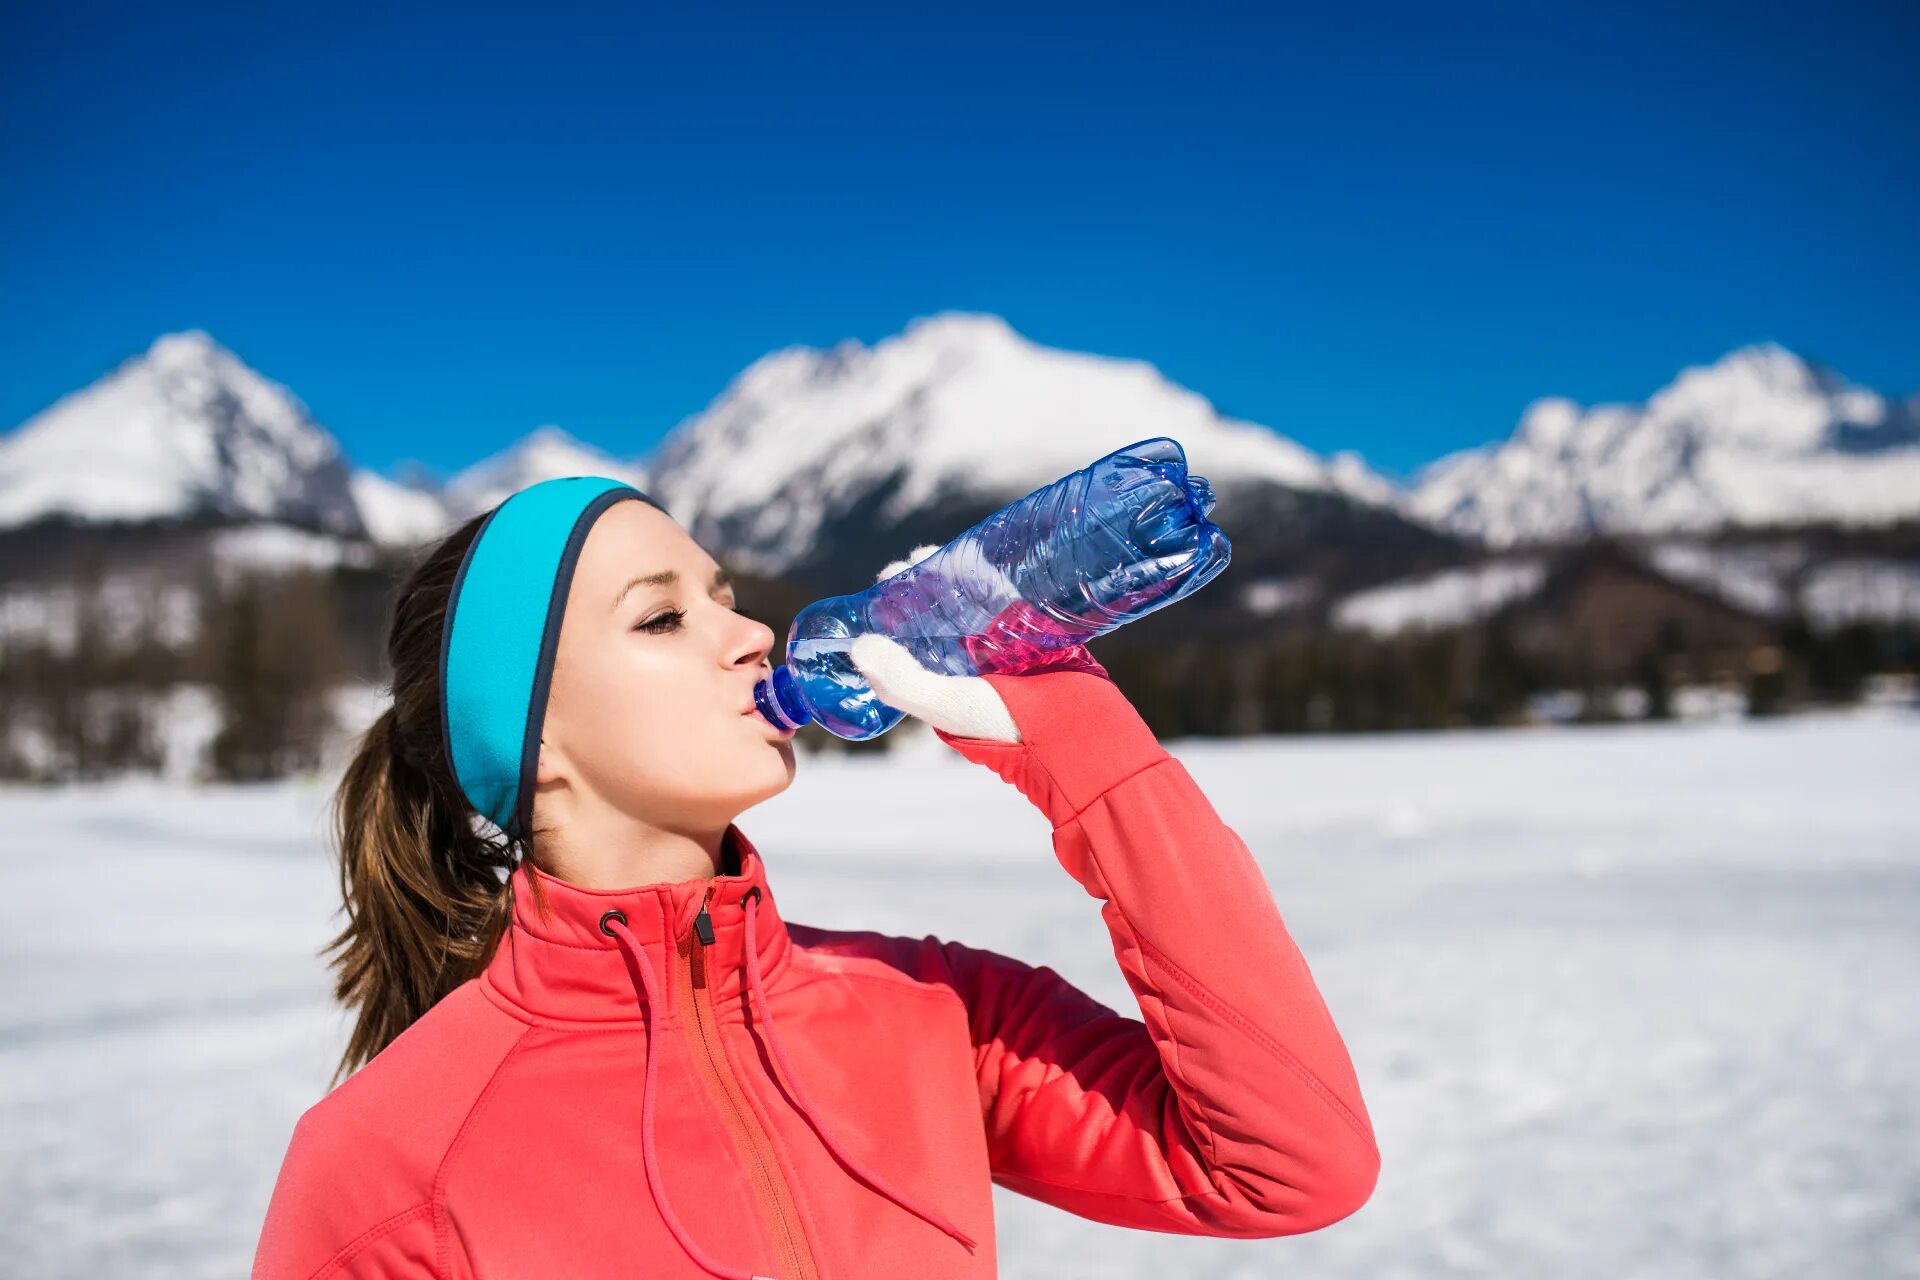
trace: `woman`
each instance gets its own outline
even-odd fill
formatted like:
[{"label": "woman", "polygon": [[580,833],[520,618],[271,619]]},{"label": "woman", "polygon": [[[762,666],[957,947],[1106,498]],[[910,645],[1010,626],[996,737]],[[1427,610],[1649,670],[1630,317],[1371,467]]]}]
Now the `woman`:
[{"label": "woman", "polygon": [[792,781],[791,738],[752,711],[776,635],[737,610],[721,569],[650,497],[612,479],[582,478],[536,484],[460,528],[430,553],[399,592],[388,642],[394,701],[366,733],[335,797],[347,926],[335,941],[339,999],[359,1012],[333,1090],[298,1119],[270,1204],[252,1272],[256,1278],[718,1276],[739,1278],[988,1277],[996,1274],[991,1182],[1108,1224],[1243,1239],[1307,1232],[1355,1212],[1375,1186],[1378,1151],[1344,1044],[1249,852],[1083,647],[1062,668],[962,679],[924,670],[890,638],[862,638],[855,660],[886,702],[929,720],[942,742],[1016,786],[1050,823],[1055,856],[1096,900],[1143,1020],[1119,1015],[1042,967],[955,942],[811,927],[782,918],[761,854],[733,820]]}]

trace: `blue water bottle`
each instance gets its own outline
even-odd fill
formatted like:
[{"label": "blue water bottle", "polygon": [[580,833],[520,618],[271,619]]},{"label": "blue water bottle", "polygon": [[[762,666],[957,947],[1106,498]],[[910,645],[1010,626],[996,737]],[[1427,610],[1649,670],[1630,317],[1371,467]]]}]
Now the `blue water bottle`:
[{"label": "blue water bottle", "polygon": [[924,559],[861,592],[818,600],[798,613],[788,634],[785,663],[757,685],[754,698],[762,716],[784,728],[815,721],[841,739],[866,740],[886,732],[905,714],[881,701],[847,655],[855,637],[882,631],[907,647],[924,666],[956,676],[1019,671],[1189,596],[1227,567],[1232,548],[1221,530],[1206,519],[1216,500],[1205,478],[1188,474],[1184,449],[1171,437],[1154,437],[1123,448],[1003,507]]}]

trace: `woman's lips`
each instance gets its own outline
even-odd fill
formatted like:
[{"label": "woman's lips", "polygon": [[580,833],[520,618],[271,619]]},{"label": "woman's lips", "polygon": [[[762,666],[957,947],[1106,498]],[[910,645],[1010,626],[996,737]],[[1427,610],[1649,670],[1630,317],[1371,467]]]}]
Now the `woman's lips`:
[{"label": "woman's lips", "polygon": [[761,714],[757,706],[746,709],[740,714],[753,718],[763,727],[783,738],[790,738],[797,732],[797,728],[789,728],[778,726]]}]

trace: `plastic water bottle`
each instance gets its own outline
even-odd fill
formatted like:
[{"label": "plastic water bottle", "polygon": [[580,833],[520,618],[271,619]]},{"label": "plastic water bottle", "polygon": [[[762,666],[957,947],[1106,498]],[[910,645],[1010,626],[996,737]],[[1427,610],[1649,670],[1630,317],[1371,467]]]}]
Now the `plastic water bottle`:
[{"label": "plastic water bottle", "polygon": [[813,721],[845,740],[866,740],[887,731],[905,714],[881,701],[848,656],[853,639],[869,632],[883,632],[905,645],[924,666],[955,676],[1023,670],[1192,594],[1226,568],[1232,548],[1221,530],[1206,519],[1216,500],[1205,478],[1188,474],[1184,449],[1171,437],[1154,437],[1122,448],[1002,508],[924,559],[861,592],[818,600],[798,613],[788,634],[785,663],[755,688],[759,713],[783,729]]}]

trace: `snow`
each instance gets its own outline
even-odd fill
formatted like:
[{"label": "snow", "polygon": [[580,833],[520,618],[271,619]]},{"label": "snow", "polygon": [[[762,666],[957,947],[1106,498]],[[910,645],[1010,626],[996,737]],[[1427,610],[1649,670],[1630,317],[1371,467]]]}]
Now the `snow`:
[{"label": "snow", "polygon": [[621,461],[572,437],[558,426],[544,424],[506,450],[481,460],[453,476],[445,485],[445,498],[450,508],[462,518],[487,510],[522,488],[551,479],[593,475],[623,480],[646,492],[646,474],[638,465]]},{"label": "snow", "polygon": [[[165,648],[180,652],[200,634],[202,599],[199,585],[136,569],[109,569],[94,588],[83,588],[76,583],[17,580],[0,584],[0,642],[43,642],[59,654],[73,652],[83,609],[95,608],[107,646],[125,652],[149,636]],[[221,586],[231,586],[242,574],[371,565],[372,549],[366,542],[285,525],[259,523],[214,530],[207,538],[209,561]]]},{"label": "snow", "polygon": [[1257,617],[1270,617],[1306,604],[1318,598],[1321,588],[1318,579],[1309,576],[1298,575],[1278,578],[1257,579],[1241,584],[1239,598],[1242,607]]},{"label": "snow", "polygon": [[1828,563],[1809,571],[1801,588],[1802,604],[1810,620],[1823,627],[1833,628],[1856,622],[1879,623],[1920,623],[1920,565],[1873,559],[1850,559]]},{"label": "snow", "polygon": [[1815,628],[1829,630],[1857,622],[1881,625],[1920,623],[1920,563],[1867,557],[1848,557],[1814,564],[1808,548],[1794,541],[1736,546],[1713,546],[1682,541],[1658,544],[1649,550],[1647,558],[1658,571],[1709,591],[1738,606],[1767,616],[1782,617],[1797,607]]},{"label": "snow", "polygon": [[256,521],[307,526],[389,547],[411,547],[435,539],[469,516],[540,480],[584,474],[606,474],[644,486],[644,469],[584,445],[554,425],[542,426],[509,448],[457,473],[439,494],[348,465],[334,439],[289,389],[262,376],[203,331],[168,334],[94,383],[62,398],[0,440],[0,530],[55,516],[95,523],[138,523],[211,514]]},{"label": "snow", "polygon": [[1489,616],[1509,604],[1535,594],[1545,582],[1548,566],[1536,559],[1494,561],[1401,580],[1353,594],[1334,607],[1332,618],[1337,629],[1363,631],[1376,636],[1389,636],[1410,630],[1439,629],[1465,625]]},{"label": "snow", "polygon": [[9,642],[44,643],[56,653],[70,654],[76,645],[83,608],[96,609],[103,640],[110,650],[126,651],[149,635],[164,648],[177,651],[186,648],[200,632],[199,600],[195,589],[182,583],[157,583],[136,574],[114,573],[104,576],[94,591],[84,591],[72,583],[46,584],[15,582],[0,585],[0,647]]},{"label": "snow", "polygon": [[[1264,426],[1225,417],[1201,395],[1170,382],[1149,362],[1054,349],[1029,341],[996,315],[946,312],[921,317],[871,348],[851,339],[827,350],[793,346],[766,355],[744,370],[706,410],[679,423],[650,458],[658,499],[700,540],[726,544],[755,569],[776,573],[800,559],[833,517],[898,473],[900,482],[878,514],[893,520],[955,491],[1016,497],[1044,486],[1121,447],[1164,434],[1181,442],[1192,470],[1215,485],[1256,481],[1376,502],[1392,488],[1352,455],[1331,463]],[[724,539],[709,531],[725,525]]]},{"label": "snow", "polygon": [[1327,476],[1333,488],[1364,503],[1399,510],[1404,506],[1404,494],[1394,482],[1371,468],[1356,450],[1339,450],[1328,459]]},{"label": "snow", "polygon": [[357,536],[361,527],[338,444],[286,388],[259,375],[202,331],[166,334],[98,381],[61,399],[0,440],[0,529],[56,516],[95,522],[141,522],[206,513],[292,522]]},{"label": "snow", "polygon": [[282,572],[299,569],[321,570],[344,566],[369,567],[373,562],[370,545],[359,539],[347,539],[284,525],[257,523],[216,531],[209,540],[213,561],[225,581],[245,572]]},{"label": "snow", "polygon": [[388,547],[413,547],[437,539],[451,529],[454,519],[440,495],[400,483],[365,469],[355,469],[350,479],[355,502],[371,539],[378,545]]},{"label": "snow", "polygon": [[872,348],[852,339],[828,348],[785,346],[751,363],[703,411],[680,422],[646,458],[618,458],[549,424],[457,473],[442,487],[410,485],[347,464],[333,438],[288,389],[263,377],[199,329],[173,334],[0,438],[0,529],[53,517],[134,523],[208,513],[313,527],[395,548],[419,546],[530,484],[567,475],[612,475],[646,490],[697,537],[758,572],[777,574],[804,560],[837,515],[893,485],[876,517],[891,520],[961,494],[1010,498],[1047,484],[1128,443],[1169,434],[1218,491],[1249,483],[1338,496],[1502,547],[1593,533],[1699,533],[1719,528],[1829,520],[1863,526],[1920,516],[1920,396],[1894,402],[1769,342],[1740,348],[1709,365],[1687,368],[1643,404],[1580,405],[1560,395],[1535,399],[1510,439],[1435,461],[1408,491],[1347,450],[1322,458],[1270,427],[1234,418],[1143,360],[1052,348],[1028,340],[997,315],[948,311],[920,316]]},{"label": "snow", "polygon": [[1765,616],[1780,616],[1788,611],[1792,602],[1791,576],[1808,561],[1808,548],[1796,543],[1724,547],[1684,541],[1660,543],[1649,549],[1646,559],[1655,569],[1669,577],[1704,590],[1740,608]]},{"label": "snow", "polygon": [[574,438],[556,425],[542,425],[512,445],[461,470],[437,489],[402,483],[365,469],[355,471],[350,482],[371,540],[384,547],[412,549],[440,539],[462,521],[487,510],[522,489],[545,480],[586,475],[602,475],[620,479],[646,491],[646,471],[639,463],[622,461]]},{"label": "snow", "polygon": [[1654,533],[1818,521],[1870,525],[1920,515],[1920,410],[1859,387],[1771,342],[1736,349],[1710,365],[1688,368],[1642,405],[1603,404],[1584,409],[1562,396],[1534,400],[1510,440],[1443,458],[1423,471],[1405,508],[1411,515],[1497,546],[1572,538],[1591,532]]},{"label": "snow", "polygon": [[[1170,744],[1253,852],[1348,1041],[1384,1154],[1378,1190],[1354,1217],[1307,1237],[1237,1242],[1128,1231],[1084,1221],[995,1187],[1004,1277],[1060,1277],[1675,1277],[1920,1276],[1920,1099],[1911,1080],[1920,1034],[1920,811],[1910,787],[1920,719],[1889,714],[1730,724]],[[267,786],[197,788],[140,781],[54,791],[0,789],[0,851],[10,892],[0,896],[0,1246],[15,1275],[136,1277],[244,1275],[293,1120],[321,1094],[347,1030],[316,952],[337,928],[337,884],[323,845],[327,778]],[[899,760],[802,756],[794,786],[740,820],[767,856],[784,916],[813,924],[945,936],[1049,965],[1112,1007],[1134,1010],[1094,902],[1058,868],[1043,820],[999,778],[944,751]]]}]

